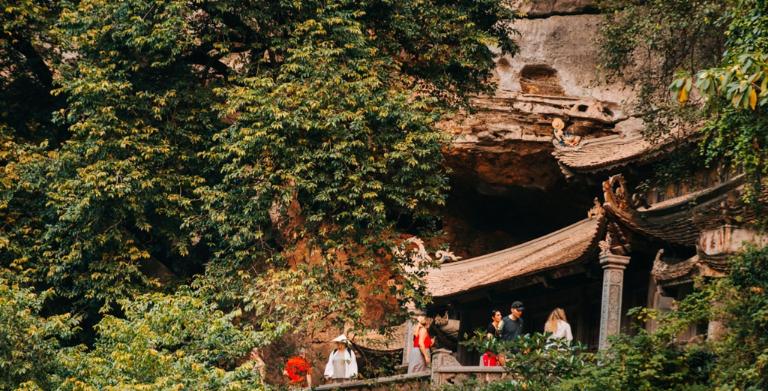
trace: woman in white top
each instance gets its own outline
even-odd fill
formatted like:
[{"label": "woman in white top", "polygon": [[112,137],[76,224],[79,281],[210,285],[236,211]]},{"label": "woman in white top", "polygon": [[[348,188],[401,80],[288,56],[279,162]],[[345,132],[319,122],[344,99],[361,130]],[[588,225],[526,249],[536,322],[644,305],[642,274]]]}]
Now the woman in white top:
[{"label": "woman in white top", "polygon": [[561,308],[555,308],[549,316],[545,324],[544,331],[551,334],[549,338],[554,339],[558,338],[567,340],[569,343],[573,338],[571,328],[567,320],[564,310]]},{"label": "woman in white top", "polygon": [[331,353],[325,368],[324,375],[326,379],[331,380],[335,383],[343,382],[357,377],[358,369],[354,352],[347,346],[348,341],[345,335],[341,335],[332,341],[336,343],[336,348]]}]

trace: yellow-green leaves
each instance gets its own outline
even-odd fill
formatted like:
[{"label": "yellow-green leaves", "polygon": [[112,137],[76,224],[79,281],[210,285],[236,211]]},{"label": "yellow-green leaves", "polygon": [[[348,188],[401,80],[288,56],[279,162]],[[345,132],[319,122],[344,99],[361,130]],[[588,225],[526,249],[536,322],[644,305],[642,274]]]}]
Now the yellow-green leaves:
[{"label": "yellow-green leaves", "polygon": [[0,347],[0,389],[9,390],[20,388],[25,389],[53,389],[56,385],[53,375],[61,372],[63,368],[57,356],[57,351],[60,347],[58,338],[65,338],[70,336],[76,325],[78,319],[67,314],[44,317],[40,313],[47,294],[39,295],[24,286],[26,282],[13,271],[0,267],[0,322],[3,326],[3,342]]},{"label": "yellow-green leaves", "polygon": [[84,386],[96,389],[166,390],[181,389],[261,389],[257,373],[251,370],[252,364],[237,365],[252,347],[263,344],[265,335],[254,332],[250,326],[239,328],[233,324],[233,319],[239,316],[240,312],[224,313],[203,298],[197,297],[188,290],[183,289],[173,295],[154,294],[136,297],[132,301],[123,303],[124,319],[108,315],[96,326],[97,334],[93,349],[78,347],[67,350],[63,356],[63,364],[68,369],[69,375],[60,386],[62,390],[80,390]]},{"label": "yellow-green leaves", "polygon": [[684,72],[681,72],[676,75],[676,79],[672,83],[669,88],[675,93],[677,100],[679,104],[684,104],[688,102],[689,97],[693,84],[692,78]]},{"label": "yellow-green leaves", "polygon": [[[5,174],[0,181],[0,224],[10,229],[0,235],[0,264],[30,278],[34,286],[51,286],[58,295],[56,308],[83,310],[90,325],[99,323],[95,349],[69,352],[67,366],[77,374],[66,380],[66,389],[117,389],[139,383],[145,389],[191,389],[210,381],[210,388],[237,387],[236,374],[215,368],[220,363],[207,356],[231,361],[244,347],[226,351],[232,318],[206,308],[212,302],[241,307],[249,282],[290,271],[288,259],[303,242],[316,257],[302,294],[315,291],[328,302],[318,310],[335,310],[343,318],[360,317],[365,304],[357,292],[364,275],[345,282],[341,266],[372,272],[373,259],[383,259],[379,266],[399,277],[403,269],[386,254],[398,220],[428,221],[435,207],[444,204],[447,181],[440,148],[446,140],[433,125],[445,107],[465,100],[470,93],[489,91],[494,54],[486,45],[493,41],[509,53],[514,48],[505,19],[510,11],[496,0],[450,3],[433,0],[373,2],[273,1],[90,0],[55,3],[28,1],[0,3],[4,29],[32,47],[14,47],[0,39],[0,67],[0,87],[15,84],[14,94],[0,95],[0,154]],[[151,297],[141,295],[192,281],[203,295]],[[257,314],[253,321],[276,336],[296,326]],[[195,349],[186,349],[191,341],[172,339],[187,327],[196,328]],[[261,304],[289,308],[291,300],[272,295]],[[147,302],[164,309],[146,319],[136,312],[154,310]],[[204,339],[203,326],[223,329],[204,331],[221,339]],[[117,318],[119,302],[127,313]],[[203,325],[195,311],[208,317]]]},{"label": "yellow-green leaves", "polygon": [[692,77],[682,73],[677,75],[669,88],[674,92],[679,103],[684,104],[688,101],[693,79],[698,93],[710,102],[714,99],[722,99],[729,103],[732,108],[739,110],[755,110],[768,104],[768,55],[755,53],[747,53],[738,57],[736,62],[720,68],[713,68],[701,71]]}]

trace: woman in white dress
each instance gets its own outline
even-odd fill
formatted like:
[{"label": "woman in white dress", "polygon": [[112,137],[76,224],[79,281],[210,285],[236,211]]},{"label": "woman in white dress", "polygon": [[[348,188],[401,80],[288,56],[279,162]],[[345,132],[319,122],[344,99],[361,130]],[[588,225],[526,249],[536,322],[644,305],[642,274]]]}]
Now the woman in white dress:
[{"label": "woman in white dress", "polygon": [[549,339],[564,339],[569,342],[571,342],[573,338],[570,325],[567,320],[564,310],[561,308],[555,308],[549,316],[545,324],[544,330],[546,333],[550,333]]},{"label": "woman in white dress", "polygon": [[336,348],[330,353],[329,358],[324,371],[324,377],[334,383],[340,383],[357,377],[358,369],[354,352],[348,346],[348,340],[345,335],[341,335],[332,341],[336,343]]}]

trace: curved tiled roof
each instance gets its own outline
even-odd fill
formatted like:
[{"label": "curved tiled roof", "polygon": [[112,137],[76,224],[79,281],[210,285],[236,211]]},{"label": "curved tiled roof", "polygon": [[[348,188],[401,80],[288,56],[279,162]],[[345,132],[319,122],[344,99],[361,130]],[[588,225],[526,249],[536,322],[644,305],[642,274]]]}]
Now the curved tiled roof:
[{"label": "curved tiled roof", "polygon": [[445,264],[438,269],[431,270],[425,278],[428,290],[434,297],[451,296],[518,277],[524,276],[580,261],[596,247],[604,218],[600,215],[579,222],[550,234],[510,248],[489,254],[461,261]]},{"label": "curved tiled roof", "polygon": [[654,143],[650,142],[637,130],[632,130],[624,133],[584,140],[578,146],[562,146],[556,145],[553,155],[561,165],[571,171],[578,172],[593,172],[609,170],[635,162],[647,162],[673,150],[683,143],[694,141],[693,132],[684,132],[680,131]]},{"label": "curved tiled roof", "polygon": [[581,171],[584,170],[599,169],[607,164],[615,164],[630,160],[643,154],[650,148],[650,144],[640,135],[625,137],[622,135],[613,135],[594,139],[584,140],[580,146],[572,147],[556,148],[553,154],[559,162],[569,168]]},{"label": "curved tiled roof", "polygon": [[[633,208],[627,201],[628,194],[621,198],[608,186],[604,185],[605,210],[624,225],[637,232],[668,242],[686,246],[695,246],[698,242],[701,230],[717,227],[723,224],[723,202],[727,200],[729,193],[743,186],[744,176],[739,175],[722,183],[697,191],[683,195],[646,207]],[[742,205],[727,206],[727,207],[739,211],[735,213],[747,222],[754,217],[754,212]]]}]

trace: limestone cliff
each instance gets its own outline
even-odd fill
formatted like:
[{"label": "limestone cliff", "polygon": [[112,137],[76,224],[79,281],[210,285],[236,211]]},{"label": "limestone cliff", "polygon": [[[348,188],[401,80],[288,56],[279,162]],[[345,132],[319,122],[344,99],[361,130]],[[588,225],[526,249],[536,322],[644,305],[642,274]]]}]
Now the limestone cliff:
[{"label": "limestone cliff", "polygon": [[[591,204],[590,194],[578,191],[564,179],[566,170],[552,154],[557,148],[578,149],[581,142],[612,135],[622,137],[637,132],[636,120],[628,110],[635,94],[632,86],[621,80],[607,80],[599,71],[599,55],[596,37],[602,16],[597,14],[594,0],[517,0],[510,2],[522,16],[513,23],[519,34],[516,38],[520,51],[513,56],[507,55],[497,57],[494,76],[497,86],[494,96],[477,96],[472,102],[473,112],[460,114],[440,124],[442,128],[452,136],[452,143],[445,153],[447,165],[451,168],[454,190],[444,218],[444,228],[453,247],[463,256],[475,256],[524,241],[543,230],[561,227],[582,217]],[[495,215],[488,215],[482,227],[468,217],[483,212],[466,197],[471,192],[495,199],[484,203],[498,204],[500,209]],[[527,209],[526,216],[516,223],[529,225],[524,229],[517,227],[518,234],[509,233],[516,221],[509,221],[509,215],[520,215],[504,209]]]}]

